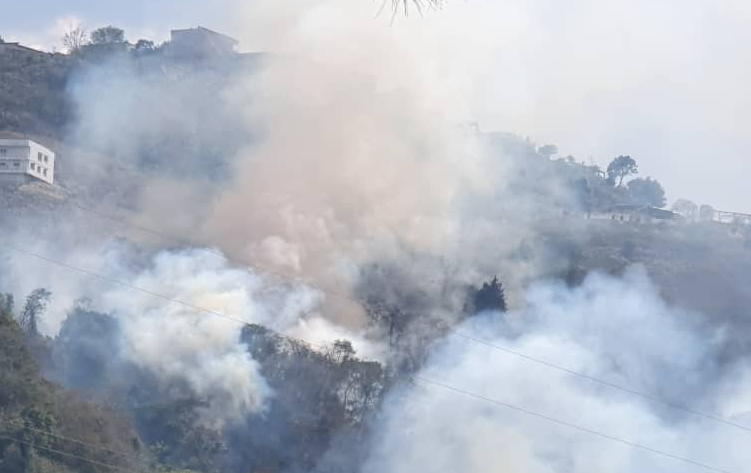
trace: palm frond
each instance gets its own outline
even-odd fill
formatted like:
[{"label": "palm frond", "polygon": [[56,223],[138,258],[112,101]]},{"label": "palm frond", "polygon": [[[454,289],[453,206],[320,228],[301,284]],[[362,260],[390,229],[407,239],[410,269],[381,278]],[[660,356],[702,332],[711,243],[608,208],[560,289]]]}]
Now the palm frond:
[{"label": "palm frond", "polygon": [[404,15],[408,17],[410,9],[410,5],[414,6],[414,7],[421,16],[425,9],[437,9],[441,7],[445,0],[383,0],[379,14],[383,10],[387,3],[390,1],[393,14],[396,15],[399,11],[403,9]]}]

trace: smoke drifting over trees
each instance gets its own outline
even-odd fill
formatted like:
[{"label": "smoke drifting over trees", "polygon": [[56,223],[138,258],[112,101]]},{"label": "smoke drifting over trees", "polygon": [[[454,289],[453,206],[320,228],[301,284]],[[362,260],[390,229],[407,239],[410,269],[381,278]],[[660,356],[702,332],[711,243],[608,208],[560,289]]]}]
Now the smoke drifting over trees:
[{"label": "smoke drifting over trees", "polygon": [[[46,194],[31,185],[1,194],[11,211],[0,216],[6,243],[0,250],[0,292],[13,294],[0,300],[0,356],[19,361],[0,375],[0,436],[0,466],[20,471],[109,472],[110,465],[157,473],[168,467],[206,473],[295,473],[459,471],[685,471],[687,465],[481,401],[467,392],[735,473],[750,462],[742,431],[685,411],[705,412],[739,425],[751,425],[750,319],[751,231],[704,221],[630,222],[589,218],[613,206],[665,206],[665,189],[653,178],[637,178],[639,156],[618,155],[606,171],[551,145],[466,124],[471,83],[440,73],[440,65],[459,54],[449,39],[398,33],[344,0],[274,2],[263,0],[238,5],[232,14],[247,19],[247,39],[268,52],[194,61],[171,57],[164,48],[142,43],[134,50],[104,47],[95,56],[76,55],[59,97],[72,111],[55,133],[60,139],[60,194]],[[126,451],[128,459],[94,455],[84,444],[76,452],[106,465],[67,460],[42,448],[70,449],[62,436],[81,437],[77,423],[100,426],[104,448]],[[95,43],[121,45],[126,33],[114,27],[96,30]],[[697,206],[682,201],[675,210],[698,214]],[[83,397],[87,404],[68,403],[63,391]],[[665,400],[657,403],[613,385]],[[5,419],[41,432],[18,428],[6,429]],[[431,380],[466,392],[453,391],[420,381]]]}]

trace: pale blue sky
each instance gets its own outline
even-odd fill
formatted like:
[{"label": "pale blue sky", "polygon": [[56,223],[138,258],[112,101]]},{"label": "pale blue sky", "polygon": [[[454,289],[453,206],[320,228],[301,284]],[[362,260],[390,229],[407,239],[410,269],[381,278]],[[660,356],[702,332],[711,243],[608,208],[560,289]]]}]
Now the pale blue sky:
[{"label": "pale blue sky", "polygon": [[133,42],[141,37],[148,37],[161,41],[166,39],[171,28],[202,25],[211,28],[221,29],[227,26],[222,19],[227,19],[226,8],[231,8],[229,1],[221,0],[75,0],[27,0],[20,2],[9,2],[3,6],[3,16],[5,21],[0,22],[0,34],[8,41],[20,41],[27,44],[48,49],[59,45],[59,35],[69,25],[79,20],[89,31],[100,26],[111,24],[124,28],[128,39]]}]

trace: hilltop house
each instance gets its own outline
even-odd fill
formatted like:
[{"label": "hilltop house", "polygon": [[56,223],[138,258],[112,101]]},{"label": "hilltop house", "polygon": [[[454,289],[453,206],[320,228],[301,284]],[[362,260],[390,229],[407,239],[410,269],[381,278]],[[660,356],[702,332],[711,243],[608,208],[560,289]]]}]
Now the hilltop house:
[{"label": "hilltop house", "polygon": [[27,139],[0,139],[0,182],[7,181],[24,182],[37,179],[53,185],[54,179],[55,153],[35,142]]},{"label": "hilltop house", "polygon": [[236,54],[235,48],[238,43],[238,41],[230,37],[200,26],[193,28],[172,30],[169,50],[172,55],[178,57],[208,58],[228,56]]},{"label": "hilltop house", "polygon": [[614,205],[602,211],[590,213],[587,218],[609,220],[621,222],[640,223],[648,223],[673,222],[682,221],[683,217],[679,214],[671,211],[647,205],[633,204]]},{"label": "hilltop house", "polygon": [[15,60],[22,59],[28,59],[43,58],[48,56],[48,53],[24,46],[17,42],[12,43],[0,41],[0,56],[4,56],[9,57]]}]

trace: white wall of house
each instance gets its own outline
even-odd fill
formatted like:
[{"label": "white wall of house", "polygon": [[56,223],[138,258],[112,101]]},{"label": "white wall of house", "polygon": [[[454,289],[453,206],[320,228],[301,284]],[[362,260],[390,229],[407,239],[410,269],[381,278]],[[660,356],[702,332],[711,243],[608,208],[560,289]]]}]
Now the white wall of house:
[{"label": "white wall of house", "polygon": [[28,176],[52,184],[54,183],[54,176],[55,156],[54,152],[31,140],[9,139],[0,139],[0,176],[7,180],[18,180],[17,176]]}]

